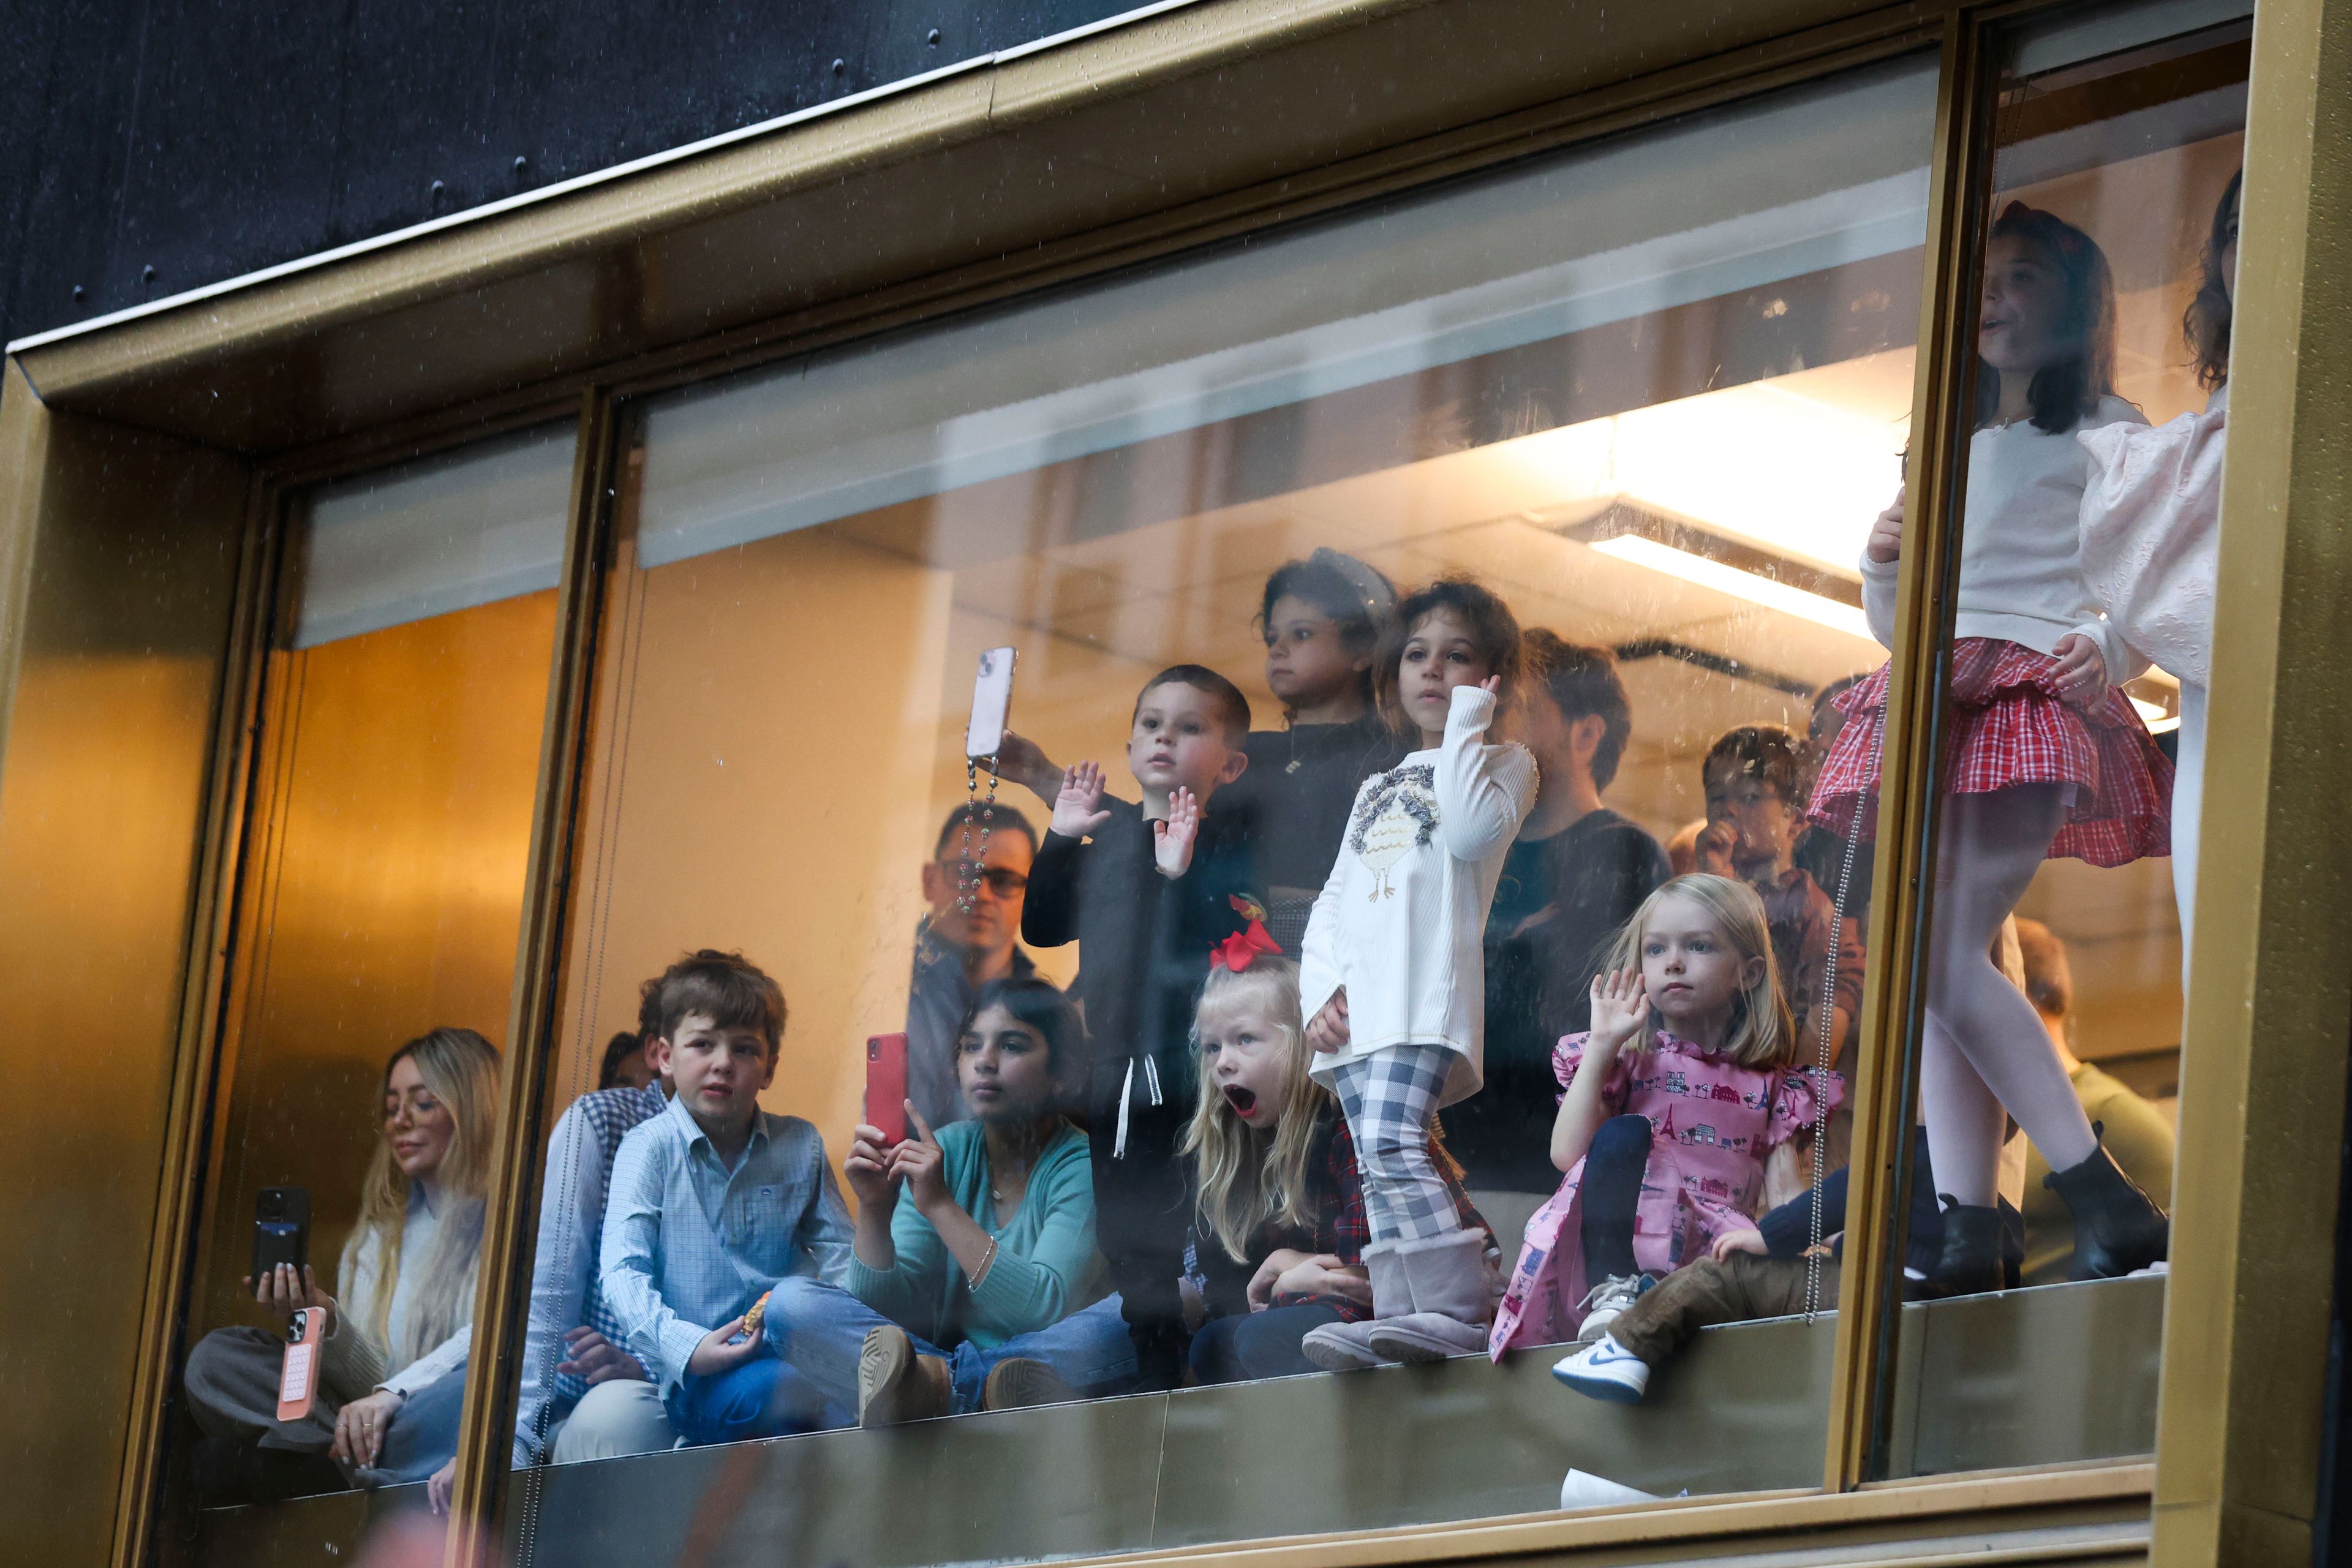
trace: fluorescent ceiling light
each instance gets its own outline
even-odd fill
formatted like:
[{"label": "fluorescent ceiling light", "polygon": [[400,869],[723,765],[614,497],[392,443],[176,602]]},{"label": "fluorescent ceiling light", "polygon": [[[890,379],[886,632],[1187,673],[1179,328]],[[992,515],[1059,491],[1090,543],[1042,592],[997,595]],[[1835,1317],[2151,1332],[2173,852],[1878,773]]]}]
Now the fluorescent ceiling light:
[{"label": "fluorescent ceiling light", "polygon": [[1597,552],[1834,629],[1864,640],[1872,640],[1863,609],[1669,546],[1641,535],[1627,533],[1600,541],[1589,546]]},{"label": "fluorescent ceiling light", "polygon": [[2132,695],[2130,701],[2151,734],[2160,734],[2171,731],[2179,727],[2180,721],[2179,714],[2168,714],[2163,706]]}]

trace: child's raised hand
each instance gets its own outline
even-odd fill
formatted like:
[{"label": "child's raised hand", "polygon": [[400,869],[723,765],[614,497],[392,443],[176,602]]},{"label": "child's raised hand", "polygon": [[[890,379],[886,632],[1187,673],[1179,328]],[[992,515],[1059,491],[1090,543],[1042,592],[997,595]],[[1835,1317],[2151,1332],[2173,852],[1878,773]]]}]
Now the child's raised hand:
[{"label": "child's raised hand", "polygon": [[737,1343],[736,1336],[742,1333],[748,1314],[742,1314],[709,1331],[697,1345],[685,1369],[690,1375],[706,1376],[730,1371],[752,1359],[764,1345],[764,1321]]},{"label": "child's raised hand", "polygon": [[1726,1233],[1714,1238],[1709,1249],[1710,1257],[1719,1264],[1736,1253],[1747,1253],[1760,1256],[1766,1255],[1768,1250],[1765,1239],[1759,1229],[1751,1227]]},{"label": "child's raised hand", "polygon": [[1898,486],[1898,492],[1893,503],[1879,514],[1867,537],[1864,552],[1871,561],[1883,564],[1893,563],[1899,558],[1903,538],[1906,515],[1906,488]]},{"label": "child's raised hand", "polygon": [[1693,843],[1694,867],[1697,872],[1728,878],[1735,876],[1733,854],[1739,838],[1738,828],[1727,819],[1709,819]]},{"label": "child's raised hand", "polygon": [[1083,760],[1067,770],[1054,805],[1048,830],[1070,838],[1083,838],[1108,822],[1111,813],[1098,809],[1104,785],[1104,775],[1100,763]]},{"label": "child's raised hand", "polygon": [[1589,1041],[1590,1048],[1612,1052],[1633,1036],[1647,1020],[1649,1006],[1644,975],[1637,969],[1596,974],[1591,988],[1591,1025]]},{"label": "child's raised hand", "polygon": [[2061,697],[2071,705],[2084,710],[2104,700],[2110,685],[2103,657],[2095,640],[2080,633],[2072,633],[2060,639],[2053,654],[2056,660],[2054,677]]},{"label": "child's raised hand", "polygon": [[1318,1052],[1330,1055],[1345,1048],[1351,1039],[1347,996],[1344,986],[1336,992],[1307,1026],[1306,1037],[1311,1047]]},{"label": "child's raised hand", "polygon": [[1171,795],[1169,818],[1153,823],[1155,865],[1160,875],[1172,880],[1182,877],[1189,868],[1202,813],[1195,795],[1180,784]]},{"label": "child's raised hand", "polygon": [[854,1129],[851,1147],[844,1161],[844,1173],[860,1205],[878,1205],[887,1207],[895,1204],[897,1187],[891,1174],[890,1150],[881,1129],[862,1122]]}]

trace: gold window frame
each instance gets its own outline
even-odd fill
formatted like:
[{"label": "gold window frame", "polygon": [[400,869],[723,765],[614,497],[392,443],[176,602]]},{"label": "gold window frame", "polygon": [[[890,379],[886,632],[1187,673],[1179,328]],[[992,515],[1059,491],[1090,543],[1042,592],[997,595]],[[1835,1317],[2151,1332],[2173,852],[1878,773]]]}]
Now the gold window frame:
[{"label": "gold window frame", "polygon": [[[541,1138],[619,399],[932,316],[1927,47],[1942,50],[1910,476],[1919,549],[1905,552],[1879,857],[1863,1039],[1848,1254],[1821,1489],[1149,1555],[1297,1567],[1535,1555],[1647,1559],[1885,1540],[1892,1555],[2003,1521],[2024,1556],[2056,1526],[2153,1521],[2079,1555],[2307,1562],[2322,1446],[2315,1369],[2326,1351],[2338,1154],[2352,1016],[2352,831],[2332,799],[2352,765],[2352,655],[2333,623],[2352,590],[2352,273],[2315,264],[2352,251],[2352,0],[2262,0],[2254,32],[2228,510],[2209,798],[2262,809],[2210,816],[2184,1048],[2181,1136],[2157,1460],[1865,1484],[1891,1331],[1900,1073],[1886,1070],[1916,1006],[1910,943],[1929,845],[1926,725],[1936,640],[1948,621],[1937,566],[1949,529],[1990,84],[1988,31],[2046,1],[1682,0],[1630,14],[1587,0],[1207,0],[973,63],[742,134],[13,348],[0,392],[0,739],[13,701],[37,552],[61,532],[102,524],[94,496],[132,493],[239,541],[176,1017],[152,1062],[167,1098],[156,1197],[121,1279],[135,1298],[121,1466],[62,1504],[110,1524],[85,1561],[139,1565],[152,1555],[164,1409],[236,979],[231,946],[282,496],[316,480],[569,409],[580,426],[494,1188],[457,1477],[460,1518],[499,1515],[530,1265],[537,1147]],[[1020,175],[947,224],[919,222],[928,194],[971,188],[976,169]],[[793,259],[756,283],[694,265],[715,240]],[[41,1305],[19,1291],[0,1310],[0,1333],[36,1343]],[[144,466],[112,493],[82,482],[129,447]],[[451,1565],[480,1562],[480,1537],[451,1531]],[[1346,91],[1364,79],[1397,86],[1379,100]],[[1234,133],[1183,137],[1187,120]]]}]

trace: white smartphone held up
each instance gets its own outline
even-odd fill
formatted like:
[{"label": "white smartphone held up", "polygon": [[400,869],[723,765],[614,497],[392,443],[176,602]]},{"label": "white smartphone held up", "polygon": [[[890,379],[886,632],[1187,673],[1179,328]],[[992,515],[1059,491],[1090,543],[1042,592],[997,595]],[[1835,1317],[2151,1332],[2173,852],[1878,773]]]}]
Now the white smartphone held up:
[{"label": "white smartphone held up", "polygon": [[1001,752],[1008,720],[1017,649],[1006,645],[980,653],[971,710],[966,736],[966,756],[973,760],[993,758]]}]

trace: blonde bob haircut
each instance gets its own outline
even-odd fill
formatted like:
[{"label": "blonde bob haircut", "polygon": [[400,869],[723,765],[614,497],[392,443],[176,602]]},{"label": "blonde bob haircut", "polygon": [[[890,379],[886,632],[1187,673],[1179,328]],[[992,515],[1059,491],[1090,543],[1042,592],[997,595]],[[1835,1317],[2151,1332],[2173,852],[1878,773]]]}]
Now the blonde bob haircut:
[{"label": "blonde bob haircut", "polygon": [[[1612,943],[1602,973],[1641,970],[1643,948],[1650,924],[1664,900],[1680,899],[1705,908],[1740,963],[1761,959],[1757,980],[1744,986],[1734,1004],[1721,1054],[1738,1065],[1751,1068],[1788,1067],[1796,1060],[1799,1046],[1792,1015],[1781,989],[1765,910],[1759,894],[1745,881],[1700,873],[1673,878],[1650,894]],[[1650,1050],[1661,1021],[1654,1010],[1630,1044],[1637,1050]]]},{"label": "blonde bob haircut", "polygon": [[451,1201],[421,1268],[401,1345],[387,1342],[392,1299],[398,1287],[403,1238],[410,1205],[412,1182],[393,1159],[388,1126],[381,1126],[363,1185],[360,1220],[343,1251],[342,1272],[349,1276],[362,1241],[371,1230],[378,1237],[378,1264],[372,1300],[352,1304],[370,1338],[404,1364],[444,1341],[470,1317],[481,1228],[481,1211],[493,1152],[499,1106],[499,1053],[482,1035],[467,1028],[442,1027],[410,1041],[391,1054],[380,1081],[379,1108],[388,1095],[390,1073],[404,1058],[413,1061],[427,1091],[449,1110],[456,1125],[454,1139],[437,1175],[437,1184]]},{"label": "blonde bob haircut", "polygon": [[[1244,1260],[1251,1235],[1265,1222],[1305,1226],[1313,1219],[1306,1205],[1307,1168],[1321,1112],[1336,1102],[1310,1076],[1310,1050],[1305,1040],[1297,963],[1286,958],[1260,954],[1241,972],[1213,966],[1197,1005],[1192,1040],[1202,1089],[1181,1150],[1196,1163],[1197,1212],[1202,1227],[1236,1261]],[[1279,1118],[1272,1131],[1253,1131],[1211,1087],[1202,1027],[1243,1011],[1253,1012],[1279,1037],[1283,1068],[1278,1094]]]}]

